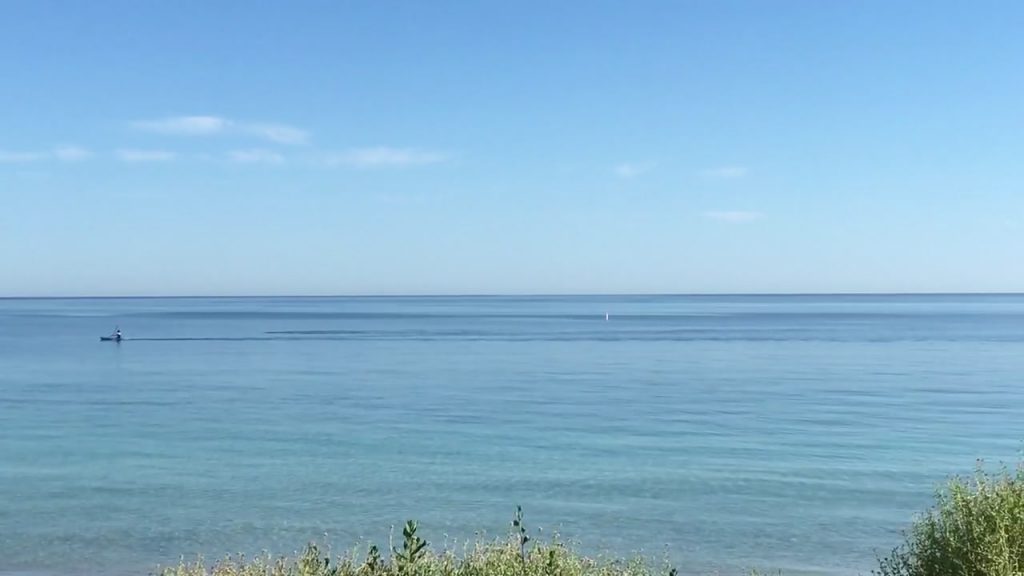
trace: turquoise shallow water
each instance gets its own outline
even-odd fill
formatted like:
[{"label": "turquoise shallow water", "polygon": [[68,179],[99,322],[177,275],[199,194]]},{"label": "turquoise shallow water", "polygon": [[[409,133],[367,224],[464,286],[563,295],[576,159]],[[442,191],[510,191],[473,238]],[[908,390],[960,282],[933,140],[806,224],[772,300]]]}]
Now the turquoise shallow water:
[{"label": "turquoise shallow water", "polygon": [[[581,541],[589,552],[668,554],[685,571],[739,573],[752,566],[814,575],[866,573],[947,475],[970,472],[976,460],[1015,462],[1024,444],[1024,296],[801,296],[679,297],[113,299],[0,300],[0,574],[144,574],[179,557],[267,549],[285,553],[325,534],[338,547],[364,538],[386,543],[389,527],[417,517],[433,546],[460,541],[480,530],[504,535],[516,503],[524,505],[529,525]],[[97,341],[117,323],[129,339],[119,345]]]}]

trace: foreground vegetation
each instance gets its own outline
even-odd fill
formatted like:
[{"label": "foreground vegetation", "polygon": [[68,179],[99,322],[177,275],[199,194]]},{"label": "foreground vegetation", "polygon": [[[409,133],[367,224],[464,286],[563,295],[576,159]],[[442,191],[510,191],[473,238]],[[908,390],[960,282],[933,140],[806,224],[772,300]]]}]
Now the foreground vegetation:
[{"label": "foreground vegetation", "polygon": [[[313,543],[295,558],[265,556],[252,559],[241,557],[228,558],[209,566],[201,560],[164,569],[161,576],[677,576],[676,569],[668,565],[654,565],[640,556],[628,561],[599,559],[583,556],[557,540],[533,545],[523,523],[522,512],[517,509],[508,540],[477,544],[458,554],[450,550],[434,551],[417,533],[417,524],[411,521],[404,526],[402,543],[385,556],[377,546],[369,546],[365,553],[354,552],[334,559]],[[1024,576],[1024,466],[1019,466],[1015,472],[1004,470],[994,474],[985,473],[980,467],[972,479],[955,478],[937,493],[935,506],[919,518],[906,534],[904,543],[879,560],[876,576]]]},{"label": "foreground vegetation", "polygon": [[995,474],[986,474],[980,465],[973,479],[955,478],[942,490],[937,493],[935,506],[921,517],[906,534],[906,542],[881,561],[876,574],[883,576],[1024,576],[1024,465],[1019,465],[1015,472],[1003,470]]},{"label": "foreground vegetation", "polygon": [[403,543],[393,548],[389,557],[383,556],[377,546],[370,545],[364,556],[354,552],[333,560],[315,544],[311,544],[296,558],[274,558],[267,556],[247,560],[243,557],[228,558],[208,567],[201,561],[189,564],[183,563],[163,571],[161,576],[676,576],[676,570],[668,566],[656,568],[641,557],[628,561],[595,559],[583,556],[557,540],[533,545],[523,523],[521,510],[517,509],[512,525],[513,532],[508,539],[487,543],[479,543],[458,554],[450,550],[435,552],[429,549],[428,543],[417,534],[417,523],[410,521],[403,527]]}]

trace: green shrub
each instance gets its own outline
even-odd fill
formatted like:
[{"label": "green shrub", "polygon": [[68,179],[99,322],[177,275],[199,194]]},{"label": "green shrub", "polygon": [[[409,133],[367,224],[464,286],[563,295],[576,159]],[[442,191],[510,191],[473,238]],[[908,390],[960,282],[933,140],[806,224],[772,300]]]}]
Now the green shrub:
[{"label": "green shrub", "polygon": [[1014,474],[1004,469],[995,474],[987,474],[980,465],[972,479],[954,478],[945,488],[937,493],[934,507],[914,523],[906,536],[905,543],[879,562],[879,568],[874,573],[880,576],[1024,576],[1024,466],[1019,466]]}]

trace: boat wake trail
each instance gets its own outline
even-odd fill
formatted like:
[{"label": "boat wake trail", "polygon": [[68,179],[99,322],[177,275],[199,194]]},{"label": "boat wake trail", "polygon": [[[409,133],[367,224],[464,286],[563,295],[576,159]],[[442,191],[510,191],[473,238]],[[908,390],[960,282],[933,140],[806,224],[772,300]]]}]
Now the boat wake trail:
[{"label": "boat wake trail", "polygon": [[261,337],[258,336],[254,337],[169,337],[155,338],[151,337],[133,338],[126,338],[122,340],[136,342],[140,341],[155,342],[182,342],[193,341],[202,342],[207,341],[216,342],[220,341],[227,342],[266,341],[289,340],[298,340],[301,338],[295,338],[267,336]]}]

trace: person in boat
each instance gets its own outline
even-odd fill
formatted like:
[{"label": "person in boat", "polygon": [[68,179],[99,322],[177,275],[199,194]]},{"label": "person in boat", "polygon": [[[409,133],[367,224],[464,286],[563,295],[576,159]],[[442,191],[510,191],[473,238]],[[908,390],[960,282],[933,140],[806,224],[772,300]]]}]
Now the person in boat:
[{"label": "person in boat", "polygon": [[120,327],[116,327],[113,335],[115,340],[120,342],[122,338],[122,334],[119,328]]}]

